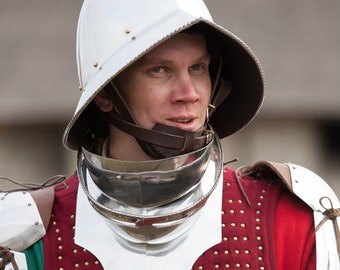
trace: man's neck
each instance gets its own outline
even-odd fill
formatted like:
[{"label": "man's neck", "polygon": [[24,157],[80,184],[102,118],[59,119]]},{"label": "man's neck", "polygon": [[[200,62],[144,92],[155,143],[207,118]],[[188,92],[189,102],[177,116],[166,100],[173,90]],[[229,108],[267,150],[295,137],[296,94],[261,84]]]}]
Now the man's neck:
[{"label": "man's neck", "polygon": [[109,148],[107,152],[109,157],[116,159],[128,161],[146,161],[151,159],[141,148],[135,138],[112,126],[110,127]]}]

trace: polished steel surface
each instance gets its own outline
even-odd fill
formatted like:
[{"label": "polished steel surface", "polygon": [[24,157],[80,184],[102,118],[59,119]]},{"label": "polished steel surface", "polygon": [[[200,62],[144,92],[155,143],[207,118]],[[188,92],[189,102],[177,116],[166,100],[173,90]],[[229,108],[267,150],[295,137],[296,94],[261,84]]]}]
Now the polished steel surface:
[{"label": "polished steel surface", "polygon": [[[171,248],[187,234],[185,234],[199,216],[200,211],[215,188],[220,178],[223,166],[223,156],[220,141],[216,138],[209,147],[210,151],[204,151],[203,153],[208,156],[206,168],[204,174],[198,184],[189,192],[183,196],[167,204],[153,207],[139,207],[128,205],[115,199],[109,197],[100,189],[92,178],[83,153],[79,150],[78,157],[78,173],[82,187],[90,202],[94,209],[105,218],[107,222],[114,232],[121,243],[131,249],[138,249],[147,245],[149,250],[153,250],[156,252]],[[143,193],[138,195],[143,198]]]},{"label": "polished steel surface", "polygon": [[188,193],[196,187],[205,171],[209,161],[213,143],[212,142],[202,148],[190,153],[169,158],[139,162],[124,161],[113,159],[95,154],[87,150],[83,146],[84,161],[92,179],[103,193],[112,199],[131,206],[142,207],[153,207],[163,205],[175,200],[183,196]]}]

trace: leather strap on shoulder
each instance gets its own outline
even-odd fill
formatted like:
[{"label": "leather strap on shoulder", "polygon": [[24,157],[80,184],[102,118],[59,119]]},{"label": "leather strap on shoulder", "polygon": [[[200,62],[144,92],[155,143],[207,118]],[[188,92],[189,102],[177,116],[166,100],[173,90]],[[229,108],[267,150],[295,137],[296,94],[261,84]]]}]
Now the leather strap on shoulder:
[{"label": "leather strap on shoulder", "polygon": [[52,211],[54,199],[54,188],[52,185],[51,187],[47,187],[42,189],[31,191],[30,192],[31,195],[36,204],[44,226],[46,231],[48,226],[50,219]]},{"label": "leather strap on shoulder", "polygon": [[290,172],[290,168],[285,164],[268,161],[259,161],[250,166],[246,166],[241,169],[242,170],[242,174],[251,175],[252,175],[256,178],[271,178],[273,179],[278,178],[282,180],[282,181],[287,187],[293,193],[292,180]]}]

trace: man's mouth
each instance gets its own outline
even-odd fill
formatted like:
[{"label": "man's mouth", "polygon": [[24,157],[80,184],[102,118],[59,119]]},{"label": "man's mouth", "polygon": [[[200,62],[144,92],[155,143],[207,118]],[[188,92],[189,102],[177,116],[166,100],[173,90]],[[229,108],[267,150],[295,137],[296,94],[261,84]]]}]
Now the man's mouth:
[{"label": "man's mouth", "polygon": [[194,119],[176,119],[172,120],[173,122],[182,123],[189,123]]},{"label": "man's mouth", "polygon": [[170,125],[178,128],[181,129],[189,131],[193,131],[193,130],[197,129],[196,118],[194,117],[190,117],[186,118],[186,117],[181,118],[177,118],[167,119],[170,121],[169,124]]}]

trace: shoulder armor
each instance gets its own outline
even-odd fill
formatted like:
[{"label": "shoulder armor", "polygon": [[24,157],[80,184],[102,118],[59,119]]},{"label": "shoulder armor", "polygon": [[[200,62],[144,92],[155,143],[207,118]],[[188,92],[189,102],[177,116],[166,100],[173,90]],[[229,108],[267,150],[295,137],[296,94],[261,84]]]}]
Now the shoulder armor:
[{"label": "shoulder armor", "polygon": [[246,173],[271,177],[280,178],[289,190],[305,202],[314,212],[314,221],[316,229],[317,268],[317,270],[340,270],[340,229],[339,225],[340,219],[340,204],[339,200],[334,192],[326,182],[319,176],[310,170],[304,167],[295,164],[289,163],[284,164],[267,161],[259,161],[250,167],[242,168]]},{"label": "shoulder armor", "polygon": [[0,246],[12,249],[12,250],[21,251],[27,248],[44,236],[51,216],[54,198],[54,187],[52,186],[34,190],[8,192],[0,193],[0,214],[2,218],[0,220],[0,231],[7,233],[0,234]]},{"label": "shoulder armor", "polygon": [[21,251],[33,244],[46,234],[46,232],[36,204],[31,195],[27,192],[20,192],[0,193],[0,213],[1,217],[0,222],[0,231],[4,233],[0,233],[0,246],[17,251]]},{"label": "shoulder armor", "polygon": [[317,269],[323,269],[336,270],[340,269],[340,250],[339,228],[340,216],[340,205],[339,200],[334,192],[324,180],[316,174],[308,169],[294,164],[289,163],[286,165],[290,168],[293,192],[310,206],[314,211],[314,220],[316,228]]}]

